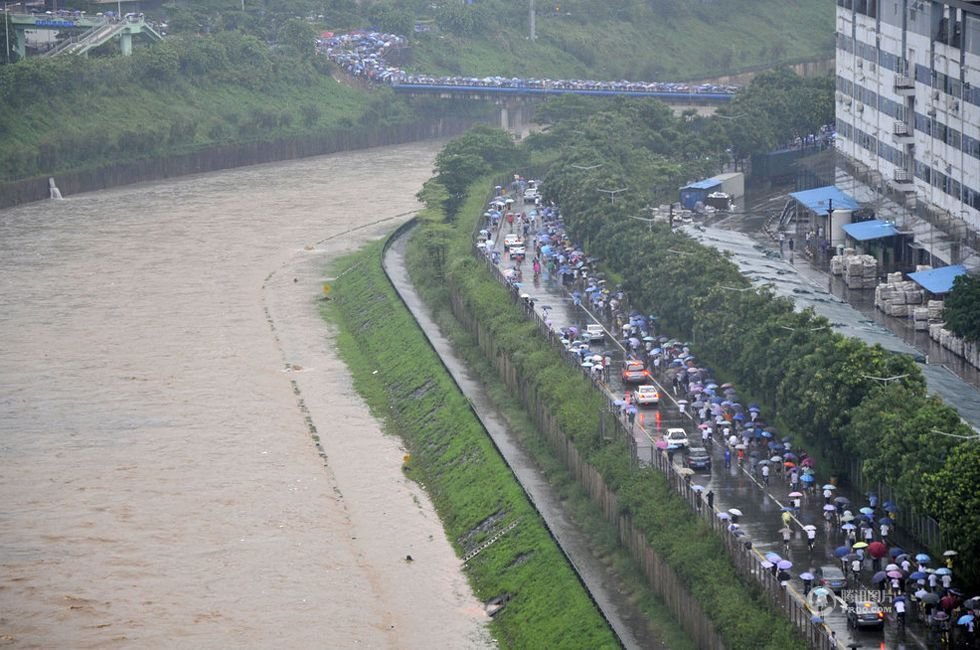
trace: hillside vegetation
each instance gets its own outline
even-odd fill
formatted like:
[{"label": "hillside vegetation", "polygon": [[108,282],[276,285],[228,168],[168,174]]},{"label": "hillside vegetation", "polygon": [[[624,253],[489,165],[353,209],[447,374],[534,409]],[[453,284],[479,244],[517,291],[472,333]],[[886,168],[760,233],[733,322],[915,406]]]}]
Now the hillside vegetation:
[{"label": "hillside vegetation", "polygon": [[[292,0],[281,1],[193,0],[163,6],[147,18],[167,22],[168,38],[161,44],[137,50],[131,58],[118,56],[115,43],[108,43],[84,58],[30,59],[0,66],[0,181],[33,177],[232,144],[375,128],[450,113],[486,114],[487,106],[397,98],[380,88],[371,92],[339,84],[313,45],[321,31],[375,28],[409,35],[412,47],[404,67],[425,73],[573,78],[660,80],[705,77],[739,69],[831,55],[833,3],[798,0],[611,0],[599,3],[583,0],[538,5],[537,40],[529,40],[527,4],[501,0],[436,4],[421,0],[372,2]],[[76,7],[96,14],[103,6],[79,2]]]}]

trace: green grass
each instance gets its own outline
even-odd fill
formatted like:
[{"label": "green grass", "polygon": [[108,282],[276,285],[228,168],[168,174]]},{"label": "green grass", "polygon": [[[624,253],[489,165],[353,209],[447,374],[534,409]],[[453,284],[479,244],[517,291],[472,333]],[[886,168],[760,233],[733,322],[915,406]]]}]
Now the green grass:
[{"label": "green grass", "polygon": [[727,0],[723,2],[694,3],[673,12],[644,7],[602,14],[588,6],[576,12],[562,3],[563,13],[557,14],[538,3],[537,41],[529,41],[527,30],[495,30],[492,25],[465,39],[444,33],[421,34],[415,48],[415,69],[424,72],[453,74],[645,80],[670,80],[708,78],[742,69],[833,57],[834,3],[829,0]]},{"label": "green grass", "polygon": [[[425,287],[429,304],[437,309],[434,315],[442,333],[450,339],[455,350],[478,377],[491,400],[525,450],[560,496],[565,510],[588,538],[592,552],[615,578],[620,589],[647,617],[650,633],[673,650],[694,649],[695,645],[672,615],[663,600],[654,593],[643,578],[641,569],[619,542],[617,533],[590,499],[588,494],[569,474],[565,466],[556,458],[548,441],[535,426],[524,408],[507,391],[506,387],[480,350],[476,342],[436,297],[439,290],[429,283],[415,282],[419,288]],[[413,279],[419,278],[430,270],[425,252],[417,239],[410,244],[409,253]]]},{"label": "green grass", "polygon": [[[480,180],[471,186],[470,195],[447,239],[445,225],[436,222],[425,226],[415,238],[430,246],[427,229],[434,229],[447,244],[445,278],[431,268],[418,279],[427,285],[426,295],[433,299],[448,295],[449,290],[458,292],[471,317],[487,328],[486,337],[510,357],[526,391],[537,394],[569,439],[616,493],[618,506],[645,535],[652,548],[682,577],[729,647],[756,647],[782,650],[805,646],[790,622],[774,611],[756,584],[741,579],[728,559],[719,537],[670,490],[664,477],[656,470],[632,468],[630,454],[622,441],[602,444],[597,440],[598,414],[606,402],[586,379],[569,371],[558,353],[526,319],[522,311],[513,303],[506,289],[490,276],[469,253],[472,235],[489,183]],[[519,400],[521,396],[511,395],[510,400]]]},{"label": "green grass", "polygon": [[[400,435],[412,455],[405,472],[425,487],[440,515],[450,541],[461,557],[510,523],[516,521],[518,526],[470,562],[465,570],[475,592],[484,601],[507,592],[515,596],[490,624],[491,632],[502,648],[616,648],[618,643],[517,482],[404,306],[399,302],[380,267],[381,243],[375,243],[337,263],[331,301],[322,303],[324,316],[338,325],[337,346],[354,377],[354,385],[389,432]],[[356,273],[339,274],[355,264],[360,264]]]}]

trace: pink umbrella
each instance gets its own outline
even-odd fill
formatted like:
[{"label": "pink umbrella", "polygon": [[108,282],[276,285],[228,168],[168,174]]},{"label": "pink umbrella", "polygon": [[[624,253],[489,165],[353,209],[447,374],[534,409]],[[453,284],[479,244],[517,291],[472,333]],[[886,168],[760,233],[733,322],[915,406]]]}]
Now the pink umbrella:
[{"label": "pink umbrella", "polygon": [[812,467],[815,463],[812,458],[808,457],[801,462],[801,465],[805,467]]},{"label": "pink umbrella", "polygon": [[657,449],[665,449],[669,446],[668,445],[666,441],[662,439],[658,439],[655,444]]}]

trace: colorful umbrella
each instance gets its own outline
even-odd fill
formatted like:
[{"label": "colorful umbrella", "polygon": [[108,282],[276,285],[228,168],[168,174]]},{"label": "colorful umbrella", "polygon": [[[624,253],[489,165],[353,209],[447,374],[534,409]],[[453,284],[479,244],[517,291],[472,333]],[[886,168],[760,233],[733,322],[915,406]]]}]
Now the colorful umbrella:
[{"label": "colorful umbrella", "polygon": [[876,541],[869,544],[868,551],[869,555],[873,558],[879,559],[884,557],[887,553],[887,548],[885,544],[879,541]]}]

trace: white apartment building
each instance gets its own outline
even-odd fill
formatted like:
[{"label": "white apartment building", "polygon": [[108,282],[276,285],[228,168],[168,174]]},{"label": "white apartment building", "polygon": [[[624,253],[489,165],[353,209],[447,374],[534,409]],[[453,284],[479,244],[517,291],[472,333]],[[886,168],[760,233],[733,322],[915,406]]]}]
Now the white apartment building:
[{"label": "white apartment building", "polygon": [[859,162],[894,190],[898,190],[951,221],[962,220],[972,232],[980,231],[980,0],[836,0],[836,119],[838,152]]}]

